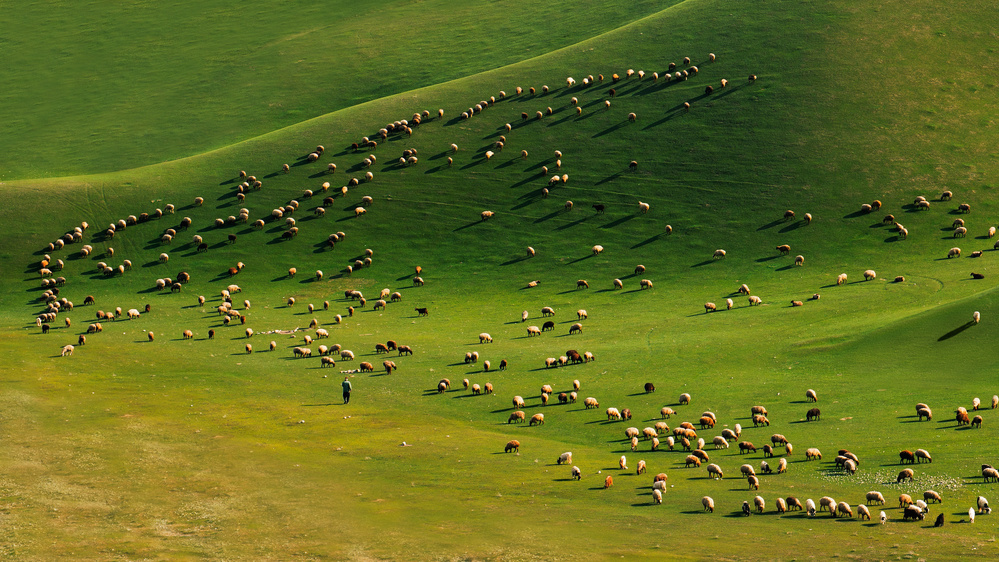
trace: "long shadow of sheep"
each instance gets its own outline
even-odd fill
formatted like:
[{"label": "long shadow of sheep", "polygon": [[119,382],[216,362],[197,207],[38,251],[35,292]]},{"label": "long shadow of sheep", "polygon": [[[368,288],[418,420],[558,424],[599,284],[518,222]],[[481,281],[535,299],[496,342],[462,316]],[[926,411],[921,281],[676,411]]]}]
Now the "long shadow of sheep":
[{"label": "long shadow of sheep", "polygon": [[610,229],[637,218],[638,215],[632,214],[613,221],[604,225],[600,226],[600,228],[605,229]]},{"label": "long shadow of sheep", "polygon": [[476,220],[465,225],[454,229],[453,230],[452,232],[457,232],[475,226],[484,222],[486,222],[482,220]]},{"label": "long shadow of sheep", "polygon": [[620,129],[629,125],[631,123],[627,120],[624,120],[604,130],[593,135],[591,138],[598,138],[614,132]]},{"label": "long shadow of sheep", "polygon": [[[630,247],[630,249],[636,249],[644,246],[654,242],[660,239],[662,235],[658,234],[649,238]],[[631,275],[632,277],[635,275]]]},{"label": "long shadow of sheep", "polygon": [[944,341],[958,335],[969,328],[976,323],[973,321],[969,321],[961,326],[941,336],[937,341]]}]

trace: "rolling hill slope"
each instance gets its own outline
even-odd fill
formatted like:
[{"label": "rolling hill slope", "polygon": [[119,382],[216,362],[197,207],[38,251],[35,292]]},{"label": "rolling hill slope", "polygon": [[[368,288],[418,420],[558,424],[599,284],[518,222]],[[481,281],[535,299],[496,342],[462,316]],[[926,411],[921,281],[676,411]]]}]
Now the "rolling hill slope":
[{"label": "rolling hill slope", "polygon": [[[710,0],[688,0],[598,36],[515,64],[359,104],[204,154],[110,174],[3,183],[0,223],[6,245],[0,263],[6,390],[0,399],[10,457],[2,462],[11,521],[6,552],[22,557],[124,557],[346,558],[675,556],[745,558],[748,546],[780,558],[835,551],[857,557],[899,557],[951,551],[978,557],[990,549],[991,519],[959,525],[983,487],[978,466],[991,460],[995,411],[983,411],[983,429],[956,428],[951,411],[994,394],[991,357],[984,353],[996,313],[990,151],[995,90],[974,5],[947,15],[928,3],[868,6],[885,17],[828,3],[728,5]],[[683,448],[627,443],[624,428],[653,426],[663,405],[677,410],[668,427],[714,412],[719,426],[697,432],[707,440],[738,423],[757,448],[782,432],[795,446],[787,474],[762,476],[760,490],[748,490],[738,465],[778,461],[732,448],[705,451],[727,474],[720,483],[685,465]],[[814,520],[798,514],[740,517],[742,500],[832,496],[856,505],[871,488],[885,493],[892,524]],[[43,335],[33,320],[42,310],[39,265],[44,245],[85,220],[94,254],[79,258],[79,242],[51,255],[66,263],[60,295],[77,304]],[[896,496],[941,491],[948,526],[901,522]],[[95,320],[94,311],[149,306],[138,320],[108,321],[67,359],[57,355]],[[435,117],[366,151],[349,144],[425,109]],[[294,359],[291,348],[336,343],[358,357],[324,370],[318,358]],[[916,482],[896,485],[899,450],[930,449],[936,462],[918,465]],[[104,237],[105,224],[169,205],[177,211]],[[351,373],[356,392],[349,407],[339,406],[338,378],[366,360],[375,372]],[[526,415],[545,414],[542,427],[507,423],[514,395],[526,398]],[[227,326],[216,310],[222,290],[236,282],[235,317]],[[590,350],[594,362],[546,369],[544,359]],[[860,471],[848,477],[831,460],[845,447],[861,457]],[[658,471],[669,475],[665,506],[652,506],[649,484]],[[155,290],[154,282],[185,271],[193,277],[178,293]],[[555,308],[554,331],[527,336],[545,305]],[[414,348],[414,355],[383,357],[373,346],[391,339]],[[270,211],[296,200],[296,237]],[[568,449],[585,476],[577,483],[554,460]],[[663,79],[671,61],[692,73],[684,56],[699,70],[687,80]],[[240,169],[264,184],[237,200]],[[331,334],[330,340],[302,341],[313,317]],[[159,237],[184,216],[194,223],[167,245]],[[96,264],[121,265],[126,258],[134,265],[124,275],[104,276]],[[752,405],[766,405],[771,426],[752,427]],[[382,288],[402,294],[402,301],[372,310]],[[936,419],[917,424],[912,406],[931,403]],[[581,385],[577,404],[555,405],[576,379]],[[607,421],[610,405],[635,412],[631,422]],[[757,308],[735,291],[745,282],[764,302]],[[462,379],[497,389],[476,397],[462,388]],[[669,529],[682,524],[687,551],[678,551]],[[911,233],[906,240],[881,218],[889,213]],[[493,96],[497,100],[466,120],[460,113]],[[372,267],[345,270],[371,248]],[[950,69],[929,80],[918,79],[925,66]],[[343,296],[349,288],[364,291],[366,307]],[[968,237],[954,239],[954,219],[966,220]],[[538,527],[569,544],[537,542]],[[702,495],[715,498],[717,513],[702,513]],[[501,453],[509,438],[521,441],[520,454]],[[805,423],[805,411],[821,406],[822,421]],[[542,384],[556,388],[548,406],[540,404]],[[804,461],[807,447],[821,448],[823,461]],[[399,164],[405,149],[416,149],[417,164]],[[320,143],[326,150],[316,163],[305,158]],[[588,395],[600,400],[596,411],[581,406]],[[818,391],[819,404],[805,404],[808,388]],[[931,202],[922,212],[912,204],[920,194]],[[246,207],[249,221],[225,224]],[[883,205],[876,213],[859,210],[876,199]],[[691,406],[676,403],[681,391],[693,395]],[[630,68],[646,73],[613,83]],[[440,379],[450,378],[450,392],[435,391]],[[335,192],[322,217],[313,211]],[[633,474],[639,459],[652,474]],[[417,265],[426,285],[411,282]],[[400,369],[383,375],[386,358]],[[330,249],[327,236],[346,234]],[[583,87],[588,74],[605,80]],[[976,309],[983,323],[967,324]]]}]

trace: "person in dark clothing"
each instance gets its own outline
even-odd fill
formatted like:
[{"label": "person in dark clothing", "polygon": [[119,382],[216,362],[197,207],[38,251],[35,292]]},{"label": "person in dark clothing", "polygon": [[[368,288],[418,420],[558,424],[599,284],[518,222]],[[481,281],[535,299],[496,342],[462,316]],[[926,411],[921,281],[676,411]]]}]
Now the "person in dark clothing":
[{"label": "person in dark clothing", "polygon": [[352,386],[350,380],[349,382],[349,377],[345,377],[344,381],[342,383],[343,394],[343,398],[344,404],[348,404],[350,400],[350,395],[352,390]]}]

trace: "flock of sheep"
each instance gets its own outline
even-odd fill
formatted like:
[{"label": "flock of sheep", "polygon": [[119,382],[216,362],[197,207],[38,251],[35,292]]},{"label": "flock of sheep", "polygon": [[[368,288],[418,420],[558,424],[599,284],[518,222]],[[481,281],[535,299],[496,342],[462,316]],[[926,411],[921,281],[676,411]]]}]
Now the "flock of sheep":
[{"label": "flock of sheep", "polygon": [[[725,479],[725,471],[710,459],[736,442],[740,456],[763,451],[759,466],[743,463],[737,471],[752,490],[760,490],[760,474],[785,474],[795,447],[781,434],[772,435],[769,443],[758,447],[748,440],[741,441],[742,429],[738,423],[710,440],[714,450],[710,455],[705,449],[706,441],[696,433],[716,427],[716,414],[705,410],[695,422],[685,421],[671,429],[667,420],[678,413],[668,406],[658,413],[663,420],[643,429],[627,427],[624,433],[633,453],[638,451],[642,442],[649,443],[649,451],[685,451],[684,467],[696,468],[705,463],[709,478]],[[89,224],[84,222],[49,245],[37,268],[43,284],[45,309],[35,320],[45,333],[60,314],[73,310],[73,302],[59,295],[68,280],[55,274],[67,267],[64,260],[50,256],[72,244],[80,244],[79,257],[87,258],[96,251],[91,244],[82,244]],[[132,270],[132,262],[126,258],[116,265],[107,263],[116,255],[109,243],[130,229],[174,215],[177,208],[171,204],[147,214],[131,215],[110,223],[93,241],[107,244],[97,271],[107,276],[123,276]],[[302,340],[302,345],[291,348],[292,356],[302,358],[320,357],[320,367],[336,367],[336,356],[343,362],[354,361],[355,353],[339,344],[318,345],[318,340],[330,338],[330,332],[314,319],[300,337],[294,330],[285,334]],[[282,239],[298,237],[301,227],[294,217],[300,206],[297,198],[286,201],[253,222],[249,207],[242,207],[238,214],[214,219],[213,224],[219,230],[238,224],[250,224],[259,231],[269,223],[283,225]],[[433,120],[431,112],[426,111],[387,124],[374,135],[352,143],[351,151],[364,151],[363,168],[370,168],[378,161],[375,152],[381,141],[411,137],[420,126]],[[321,220],[338,195],[344,199],[352,188],[375,181],[374,172],[366,171],[363,176],[349,178],[341,188],[333,188],[330,181],[324,181],[315,190],[304,190],[300,199],[323,198],[310,212]],[[811,516],[827,509],[832,516],[855,516],[851,504],[826,496],[816,504],[812,499],[775,498],[775,509],[781,513],[800,510]],[[233,296],[244,289],[232,283],[218,294],[219,302],[215,312],[225,325],[246,324],[251,302],[245,299],[240,310]],[[624,77],[615,74],[609,78],[612,83],[649,76],[653,82],[692,79],[700,70],[685,59],[682,67],[672,64],[665,74],[627,71]],[[901,493],[898,503],[905,519],[922,520],[929,511],[929,504],[943,502],[939,493],[928,489],[919,501]],[[262,179],[241,170],[234,195],[241,205],[265,192]],[[576,403],[581,384],[574,379],[571,390],[557,392],[548,384],[541,386],[541,406],[547,406],[554,395],[560,404]],[[569,350],[564,355],[544,359],[545,369],[595,361],[594,353]],[[154,280],[154,289],[181,292],[193,279],[183,270],[174,278],[165,277]],[[187,216],[164,230],[159,239],[165,250],[195,221]],[[838,469],[851,475],[859,471],[860,458],[843,448],[833,461]],[[471,119],[509,96],[504,91],[461,112],[461,119]],[[867,493],[865,503],[856,505],[856,517],[870,520],[869,503],[886,504],[882,493],[874,491]],[[373,266],[373,251],[368,249],[363,257],[337,273],[346,277]],[[400,356],[413,354],[413,348],[392,341],[374,343],[375,354],[395,351]],[[351,303],[344,312],[349,317],[368,302],[358,289],[344,292],[344,300]],[[508,424],[528,421],[525,398],[513,396],[514,412],[508,416]],[[931,455],[923,449],[900,452],[901,463],[933,462]],[[662,504],[668,476],[661,472],[654,477],[652,491],[653,503]],[[373,308],[382,309],[402,299],[402,295],[387,288],[380,292]],[[402,167],[419,165],[418,149],[408,148],[392,164]],[[570,473],[575,481],[584,478],[584,471],[574,464],[571,451],[558,456],[557,464],[571,466]],[[632,420],[630,409],[609,407],[603,412],[611,422]],[[467,378],[462,381],[464,389],[476,394],[495,392],[493,383],[473,384]],[[762,405],[751,408],[754,426],[770,426],[767,411]],[[752,507],[747,500],[739,507],[743,513],[764,512],[766,503],[762,496],[754,497]],[[588,313],[580,308],[568,334],[582,334]],[[896,228],[900,241],[908,238],[909,230],[888,214],[882,224]],[[736,291],[747,298],[749,306],[760,306],[764,301],[744,284]],[[542,194],[547,197],[555,187],[568,183],[568,174],[552,176]],[[361,220],[373,203],[373,198],[366,195],[351,213]],[[536,337],[556,327],[552,320],[540,326],[527,326],[527,337]],[[982,416],[972,419],[962,407],[957,412],[957,421],[981,428]],[[975,513],[991,513],[986,499],[981,496],[968,515],[973,523]],[[503,135],[482,156],[488,160],[509,144]],[[341,230],[325,237],[325,243],[330,250],[347,238]],[[120,307],[110,312],[98,311],[97,320],[114,321],[123,315]],[[211,249],[203,236],[193,235],[191,245],[200,253]],[[307,163],[319,162],[326,150],[320,144],[304,158]],[[968,231],[963,218],[953,221],[954,238],[966,236]],[[555,165],[541,169],[544,176],[563,167],[562,151],[555,151]],[[981,474],[986,481],[999,481],[999,471],[985,464]],[[588,89],[604,81],[604,75],[584,77],[581,86]],[[245,353],[254,352],[250,341],[257,332],[248,326],[245,330]],[[918,419],[932,419],[932,412],[924,403],[917,406]],[[806,460],[822,460],[822,453],[816,448],[807,448],[804,455]],[[364,360],[349,372],[372,372],[375,365]],[[230,278],[239,275],[246,265],[239,261],[225,272]],[[915,478],[913,468],[904,468],[898,475],[898,483]],[[545,416],[539,412],[529,418],[528,426],[544,426]],[[921,196],[912,203],[916,210],[930,210],[930,202]],[[881,209],[880,200],[861,206],[864,214]],[[505,452],[518,452],[522,443],[511,439],[504,447]],[[703,509],[714,512],[716,501],[706,495],[702,500]],[[589,396],[583,400],[586,409],[599,409],[598,399]],[[805,414],[808,422],[821,420],[818,408],[812,408]],[[460,147],[451,143],[447,165],[452,166]],[[774,249],[781,255],[790,256],[792,247],[782,242]],[[440,394],[451,389],[450,379],[441,379],[436,389]],[[384,360],[382,366],[387,374],[399,369],[393,360]],[[127,311],[129,321],[151,311],[148,305],[143,313],[134,308]],[[493,343],[493,336],[484,331],[477,336],[480,344]],[[338,165],[330,161],[325,167],[326,176],[335,177]],[[536,112],[533,119],[540,120],[554,113],[551,107]],[[101,321],[88,325],[87,334],[103,332]],[[481,222],[493,219],[498,214],[486,209],[479,214]],[[721,248],[713,252],[712,259],[730,259],[728,252]],[[412,285],[424,286],[421,268],[417,267]],[[703,304],[706,314],[718,311],[720,306],[713,301]],[[878,274],[872,268],[861,273],[866,281],[876,280]],[[638,213],[650,213],[650,203],[637,201]],[[479,352],[466,353],[465,363],[478,363]],[[75,345],[63,345],[61,356],[73,356]],[[652,279],[640,279],[640,289],[653,289]],[[646,473],[647,461],[638,460],[636,474]],[[805,255],[795,255],[794,266],[805,267]],[[961,249],[956,247],[947,252],[947,258],[961,257]],[[185,327],[181,332],[184,340],[194,338],[194,331]],[[228,233],[223,243],[238,244],[238,236]],[[629,470],[624,454],[617,460],[621,471]],[[589,289],[589,282],[583,278],[576,282],[577,289]],[[836,285],[846,284],[848,276],[845,272],[836,277]],[[170,259],[169,252],[161,252],[157,261],[166,264]],[[806,398],[814,403],[819,399],[814,390],[808,390]],[[541,317],[554,316],[554,308],[543,307]],[[690,405],[691,397],[686,394],[680,396],[679,405]],[[590,249],[594,255],[604,252],[604,246],[597,244]],[[614,290],[625,287],[621,278],[612,280]],[[578,114],[583,112],[575,96],[570,102]],[[784,215],[785,221],[795,220],[795,213],[789,209]],[[342,324],[344,316],[336,314],[330,325]],[[732,298],[724,298],[726,310],[736,306]],[[197,197],[191,208],[202,207],[205,198]],[[971,205],[961,204],[957,211],[969,214]],[[86,335],[80,334],[75,346],[86,345]],[[418,316],[429,316],[428,308],[417,307]],[[566,88],[578,87],[574,78],[566,79]],[[635,269],[636,275],[644,274],[647,268],[639,264]],[[807,212],[801,220],[811,225],[813,216]],[[940,201],[951,200],[952,192],[943,192]],[[605,488],[614,485],[610,474],[604,480]],[[95,305],[95,298],[87,296],[83,305]],[[791,307],[803,306],[804,301],[791,299]],[[325,273],[317,269],[313,276],[322,281]],[[208,299],[200,295],[197,305],[204,307]],[[493,368],[488,360],[482,362],[486,373]],[[603,212],[604,204],[593,204],[595,212]],[[285,301],[290,308],[297,303],[293,296]],[[520,320],[525,323],[531,316],[524,310]],[[291,166],[285,163],[280,171],[290,174]],[[508,367],[506,358],[498,364],[501,371]],[[647,383],[645,392],[655,392],[654,384]],[[273,352],[278,346],[276,340],[266,346]],[[298,269],[290,268],[287,277],[294,278]],[[536,257],[537,251],[529,246],[528,257]],[[629,122],[639,119],[635,113],[628,113]],[[436,111],[436,119],[443,119],[444,109]],[[565,210],[572,211],[573,201],[566,201]],[[995,235],[996,227],[988,228],[989,239]],[[992,399],[992,408],[999,406],[999,396]],[[525,161],[531,156],[525,149],[520,154]],[[980,312],[973,313],[973,322],[979,323]],[[521,117],[524,122],[532,118],[526,111]],[[528,288],[538,286],[540,279],[527,284]],[[214,339],[215,329],[208,330],[208,339]],[[631,161],[628,168],[637,169],[638,161]],[[514,127],[509,123],[503,127],[508,134]],[[330,301],[323,302],[323,310],[330,310]],[[784,452],[775,462],[765,460]],[[881,510],[880,519],[883,524],[888,516]],[[154,341],[155,334],[147,332],[148,341]],[[672,234],[673,226],[666,225],[666,234]],[[719,87],[727,87],[729,81],[722,79]],[[518,87],[515,95],[524,95],[524,90]],[[976,397],[973,408],[977,410],[980,402]],[[943,523],[943,514],[939,514],[938,525]],[[985,276],[972,272],[976,280]],[[715,90],[707,85],[706,95]],[[820,299],[816,292],[809,300]],[[603,107],[611,108],[609,98]],[[316,308],[309,303],[310,314]],[[67,328],[72,323],[64,317]],[[543,85],[542,94],[550,90]],[[981,250],[971,256],[981,256]]]},{"label": "flock of sheep", "polygon": [[[697,435],[697,430],[711,430],[717,425],[717,417],[712,411],[703,411],[696,424],[685,420],[671,429],[667,421],[679,413],[671,407],[665,405],[657,415],[663,420],[641,430],[636,427],[627,427],[623,433],[633,452],[637,452],[642,442],[648,443],[650,453],[673,451],[686,452],[684,468],[698,468],[737,441],[738,457],[763,451],[758,469],[751,463],[740,464],[738,476],[747,480],[749,490],[759,490],[761,485],[760,475],[778,475],[786,473],[795,448],[784,434],[775,433],[769,437],[770,442],[758,447],[749,441],[743,440],[741,423],[735,423],[710,440],[714,451],[710,455],[705,449],[708,441]],[[834,517],[854,517],[854,511],[849,502],[837,502],[832,497],[824,496],[817,502],[807,498],[804,503],[794,496],[775,498],[774,509],[781,514],[797,510],[808,516],[814,516],[824,510]],[[902,493],[898,495],[898,509],[902,511],[903,520],[922,521],[930,511],[929,504],[944,502],[941,494],[933,490],[925,490],[922,499],[913,500],[910,494]],[[831,463],[844,474],[855,475],[862,461],[848,449],[840,449]],[[856,518],[871,520],[869,504],[886,505],[885,495],[878,491],[869,491],[865,497],[865,503],[856,505]],[[900,464],[933,463],[933,457],[926,449],[904,450],[899,453]],[[668,474],[660,472],[653,479],[651,493],[653,504],[660,505],[667,490]],[[573,452],[564,452],[556,460],[557,465],[571,465],[570,474],[572,480],[582,480],[584,471],[573,463]],[[767,407],[757,405],[749,408],[754,427],[769,426]],[[609,407],[604,411],[608,421],[630,421],[633,415],[629,408]],[[974,507],[969,509],[969,522],[974,523],[975,514],[990,514],[991,510],[985,497],[979,496]],[[981,468],[984,482],[999,482],[999,470],[985,463]],[[726,473],[718,463],[706,464],[707,478],[722,480]],[[916,473],[913,468],[902,468],[896,478],[896,484],[915,481]],[[817,447],[805,449],[803,462],[822,461],[823,455]],[[919,421],[932,419],[932,412],[925,403],[915,405]],[[961,406],[955,411],[958,424],[969,424],[967,410]],[[813,407],[806,412],[806,422],[820,421],[820,409]],[[766,505],[764,498],[758,495],[752,500],[756,513],[763,513]],[[715,512],[715,499],[705,495],[701,500],[705,511]],[[525,411],[518,410],[510,414],[507,424],[526,420]],[[516,439],[507,442],[503,452],[520,452],[521,442]],[[627,455],[620,455],[617,465],[624,475],[629,471]],[[548,397],[555,391],[547,384],[542,387],[542,407],[548,404]],[[649,468],[645,459],[638,461],[635,473],[642,476]],[[678,406],[688,406],[692,400],[690,394],[685,393],[678,397]],[[589,397],[584,400],[587,410],[599,408],[597,398]],[[752,512],[748,501],[744,501],[739,509],[732,510],[749,516]],[[538,413],[532,416],[530,425],[544,425],[544,414]],[[807,402],[818,402],[818,395],[812,388],[805,392]],[[575,402],[581,383],[574,379],[571,402]],[[514,408],[524,408],[526,404],[522,397],[514,396]],[[614,486],[614,475],[606,475],[603,488]],[[939,513],[934,526],[942,526],[945,522],[944,513]],[[999,408],[999,394],[992,397],[992,409]],[[655,392],[654,383],[645,383],[645,393]],[[978,411],[982,402],[976,397],[972,402],[974,410]],[[889,517],[882,509],[879,519],[883,525]],[[980,415],[975,418],[980,428],[982,419]],[[766,460],[777,458],[776,464]]]}]

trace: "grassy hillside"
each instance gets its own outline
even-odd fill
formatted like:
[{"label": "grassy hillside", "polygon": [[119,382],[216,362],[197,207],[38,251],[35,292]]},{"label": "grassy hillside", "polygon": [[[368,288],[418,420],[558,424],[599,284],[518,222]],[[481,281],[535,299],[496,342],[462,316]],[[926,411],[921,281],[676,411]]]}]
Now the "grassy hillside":
[{"label": "grassy hillside", "polygon": [[[996,411],[985,409],[982,429],[957,428],[952,410],[998,394],[986,348],[997,312],[990,228],[996,205],[990,183],[994,96],[981,5],[958,10],[911,3],[845,10],[829,3],[726,5],[710,0],[689,0],[594,38],[513,65],[359,104],[198,156],[100,176],[4,183],[1,315],[8,328],[0,346],[8,360],[0,409],[4,425],[5,553],[12,557],[137,558],[522,558],[644,556],[745,558],[750,551],[781,558],[837,553],[857,558],[988,555],[995,527],[990,515],[962,524],[977,495],[991,496],[978,468],[992,461]],[[702,468],[684,468],[685,452],[642,441],[633,453],[624,428],[653,426],[663,405],[677,410],[668,427],[715,412],[718,426],[696,431],[727,478],[714,482]],[[39,266],[45,244],[85,220],[94,254],[79,258],[80,243],[51,254],[65,263],[63,296],[77,304],[43,335],[32,319],[42,311]],[[743,462],[760,469],[763,454],[712,448],[711,438],[736,424],[758,448],[781,432],[795,445],[786,474],[762,475],[758,492],[737,475]],[[872,507],[874,523],[774,512],[776,497],[833,498],[858,506],[868,490],[881,490],[888,505]],[[313,317],[332,335],[308,346],[339,344],[358,356],[325,370],[317,357],[293,359]],[[446,114],[357,153],[349,145],[394,121],[441,107]],[[149,306],[139,319],[108,321],[67,359],[57,355],[95,320],[95,311]],[[922,523],[903,522],[896,497],[932,489],[945,497]],[[178,211],[104,238],[105,224],[173,203]],[[935,461],[914,466],[916,481],[896,485],[899,450],[929,449]],[[391,339],[415,349],[387,376],[374,346]],[[699,71],[687,81],[651,80],[652,75],[688,55]],[[230,283],[241,285],[233,305],[247,320],[226,326],[215,310]],[[544,360],[572,349],[594,353],[595,362],[546,370]],[[507,424],[514,395],[527,399],[526,414],[544,413],[545,425]],[[362,361],[374,363],[374,373],[350,373],[356,391],[349,407],[340,405],[339,381]],[[154,281],[186,271],[193,277],[178,294],[155,290]],[[296,199],[296,238],[282,238],[289,226],[269,214]],[[831,461],[845,447],[862,459],[857,475],[846,475]],[[238,170],[258,176],[264,186],[237,202]],[[555,330],[530,338],[525,327],[544,323],[543,306],[555,307]],[[669,475],[664,506],[651,504],[652,475]],[[741,517],[741,503],[759,494],[768,502],[763,516]],[[554,460],[566,450],[584,475],[578,483]],[[469,119],[459,114],[502,90],[509,94]],[[167,245],[159,237],[184,216],[194,223]],[[347,289],[362,290],[368,303],[348,317]],[[377,311],[372,306],[383,287],[403,298]],[[631,422],[607,422],[606,407],[630,408]],[[771,425],[754,429],[749,410],[765,405]],[[134,263],[123,276],[105,277],[95,266]],[[755,308],[735,290],[745,282],[765,303]],[[492,382],[496,393],[476,397],[461,387]],[[935,419],[917,423],[915,403],[930,403]],[[246,207],[249,223],[212,226]],[[881,219],[889,212],[910,231],[907,240]],[[374,177],[340,195],[339,188],[369,170]],[[368,248],[373,266],[345,272]],[[579,403],[556,404],[579,380]],[[965,219],[968,237],[954,239],[953,219]],[[416,148],[418,164],[399,165],[403,150]],[[320,143],[327,149],[315,164],[303,158]],[[539,399],[544,383],[557,390],[547,407]],[[683,525],[684,550],[666,530]],[[805,411],[818,405],[822,421],[805,422]],[[715,513],[702,512],[701,496],[714,497]],[[520,453],[502,453],[508,439],[521,441]],[[822,449],[822,461],[805,461],[808,447]],[[942,70],[939,80],[918,78],[929,67]],[[330,250],[326,236],[339,231],[347,235]],[[862,213],[861,203],[883,202],[879,212]],[[363,216],[354,216],[365,195],[374,199]],[[588,74],[605,75],[602,84],[582,86]],[[336,192],[322,218],[312,210]],[[647,74],[611,83],[630,68]],[[921,212],[911,203],[921,194],[931,205]],[[238,261],[247,266],[233,278],[225,272]],[[193,236],[203,236],[209,250],[198,253]],[[936,530],[931,521],[942,511],[948,523]],[[437,382],[447,377],[452,389],[438,395]],[[468,351],[481,353],[476,365],[462,361]],[[538,541],[538,528],[563,541]],[[601,403],[594,411],[581,404],[590,395]],[[883,508],[892,520],[883,527],[875,519]],[[818,392],[818,404],[805,403],[808,388]],[[569,182],[549,187],[556,170]],[[417,265],[426,284],[411,283]]]},{"label": "grassy hillside", "polygon": [[0,18],[7,23],[2,38],[7,63],[0,74],[4,83],[12,85],[0,93],[0,119],[6,124],[0,180],[52,177],[126,169],[202,153],[343,108],[525,60],[615,28],[670,5],[656,2],[588,2],[568,7],[562,2],[449,2],[397,0],[368,5],[339,1],[330,3],[294,2],[278,8],[269,3],[201,2],[194,11],[189,3],[13,2],[0,7]]}]

